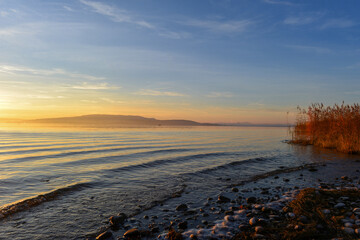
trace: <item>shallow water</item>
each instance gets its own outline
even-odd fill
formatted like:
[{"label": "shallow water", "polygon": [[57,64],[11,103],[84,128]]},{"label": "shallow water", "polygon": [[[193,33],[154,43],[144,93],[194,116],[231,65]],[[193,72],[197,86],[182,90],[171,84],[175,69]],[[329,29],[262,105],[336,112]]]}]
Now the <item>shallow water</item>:
[{"label": "shallow water", "polygon": [[[89,129],[76,130],[68,129],[41,129],[29,130],[4,128],[0,130],[0,204],[3,208],[3,218],[0,217],[0,239],[83,239],[85,235],[96,231],[109,216],[122,212],[133,215],[153,206],[158,202],[168,199],[176,192],[191,191],[193,198],[200,198],[220,190],[231,182],[243,181],[257,175],[284,168],[289,168],[315,162],[334,161],[341,159],[348,159],[349,155],[341,155],[328,151],[317,152],[310,147],[294,147],[283,142],[288,136],[286,128],[193,127],[187,128],[158,128],[97,130]],[[16,208],[5,208],[11,204]]]}]

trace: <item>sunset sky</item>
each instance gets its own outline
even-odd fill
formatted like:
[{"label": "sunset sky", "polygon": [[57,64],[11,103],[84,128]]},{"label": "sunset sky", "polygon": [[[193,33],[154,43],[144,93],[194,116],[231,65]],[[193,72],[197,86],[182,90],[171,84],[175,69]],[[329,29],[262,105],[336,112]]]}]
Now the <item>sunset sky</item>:
[{"label": "sunset sky", "polygon": [[287,111],[291,111],[290,120],[295,115],[297,105],[306,106],[313,102],[322,102],[326,104],[360,102],[360,1],[330,1],[250,0],[246,1],[216,0],[180,0],[176,1],[162,0],[110,0],[106,1],[92,0],[14,0],[10,1],[0,0],[0,118],[33,118],[71,116],[87,114],[107,114],[138,115],[163,119],[181,118],[204,122],[227,122],[286,123]]}]

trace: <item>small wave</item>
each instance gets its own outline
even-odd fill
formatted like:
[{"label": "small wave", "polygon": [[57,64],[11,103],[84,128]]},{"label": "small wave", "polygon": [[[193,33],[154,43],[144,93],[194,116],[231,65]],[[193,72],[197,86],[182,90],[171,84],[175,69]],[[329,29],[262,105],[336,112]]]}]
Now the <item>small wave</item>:
[{"label": "small wave", "polygon": [[13,162],[17,162],[18,163],[20,162],[33,161],[50,158],[58,158],[76,155],[90,154],[95,153],[113,152],[118,151],[134,150],[139,149],[159,148],[159,146],[140,146],[136,147],[122,147],[116,148],[102,149],[90,150],[76,151],[57,153],[59,154],[40,155],[25,157],[9,159],[1,161],[0,164],[5,164]]},{"label": "small wave", "polygon": [[131,165],[109,170],[115,172],[128,170],[132,169],[145,168],[155,167],[161,165],[172,164],[180,162],[185,162],[191,160],[206,158],[216,157],[233,156],[239,156],[244,154],[248,154],[249,153],[239,152],[217,152],[213,153],[193,154],[192,155],[182,156],[165,159],[160,159],[149,162],[138,164]]},{"label": "small wave", "polygon": [[0,220],[1,220],[9,216],[19,212],[24,211],[39,205],[45,202],[51,201],[63,195],[67,194],[71,192],[78,191],[86,187],[90,186],[90,183],[79,183],[71,185],[61,188],[30,198],[19,201],[15,203],[10,204],[0,209]]},{"label": "small wave", "polygon": [[[104,162],[108,163],[118,161],[121,159],[128,158],[134,158],[139,157],[145,155],[145,156],[149,156],[153,154],[169,153],[182,152],[192,151],[198,149],[191,149],[188,148],[184,149],[165,149],[149,151],[139,152],[121,155],[92,158],[81,159],[81,160],[70,161],[63,163],[59,163],[59,165],[64,166],[70,165],[72,166],[81,165],[88,164],[86,165],[93,164],[104,164]],[[134,166],[136,165],[131,165]]]},{"label": "small wave", "polygon": [[256,175],[246,180],[240,181],[241,182],[231,184],[230,187],[244,185],[244,184],[256,181],[277,175],[279,174],[286,173],[294,172],[299,171],[305,169],[311,169],[311,168],[323,165],[325,163],[318,162],[320,163],[313,163],[305,164],[298,166],[287,168],[279,169],[268,172],[261,174]]},{"label": "small wave", "polygon": [[196,172],[191,174],[204,174],[211,173],[214,171],[220,170],[223,169],[227,169],[227,168],[245,164],[257,162],[263,162],[276,159],[274,158],[276,157],[267,157],[269,158],[263,157],[259,157],[255,158],[251,158],[238,161],[234,161],[229,163],[214,167],[210,168],[207,168]]}]

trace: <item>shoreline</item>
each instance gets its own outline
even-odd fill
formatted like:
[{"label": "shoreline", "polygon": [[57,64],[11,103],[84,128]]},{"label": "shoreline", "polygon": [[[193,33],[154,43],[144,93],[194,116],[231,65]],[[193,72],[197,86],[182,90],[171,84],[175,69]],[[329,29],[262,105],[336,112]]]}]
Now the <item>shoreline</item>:
[{"label": "shoreline", "polygon": [[[119,222],[111,221],[98,232],[94,234],[87,235],[87,239],[165,239],[171,228],[185,239],[235,239],[236,235],[245,230],[238,227],[244,224],[248,227],[250,218],[246,216],[249,212],[242,211],[248,208],[257,211],[260,205],[278,205],[283,207],[297,196],[301,189],[312,187],[320,189],[329,186],[344,188],[353,185],[359,192],[360,182],[360,161],[353,160],[342,163],[317,163],[286,169],[280,169],[237,183],[232,183],[228,178],[223,181],[229,181],[228,186],[220,193],[214,196],[205,196],[202,200],[191,201],[186,197],[192,191],[186,188],[182,193],[134,216],[124,219]],[[124,234],[132,229],[137,229],[130,233],[130,237],[124,238]],[[341,176],[349,180],[344,181]],[[262,238],[260,232],[258,238]],[[141,238],[137,237],[142,234]]]}]

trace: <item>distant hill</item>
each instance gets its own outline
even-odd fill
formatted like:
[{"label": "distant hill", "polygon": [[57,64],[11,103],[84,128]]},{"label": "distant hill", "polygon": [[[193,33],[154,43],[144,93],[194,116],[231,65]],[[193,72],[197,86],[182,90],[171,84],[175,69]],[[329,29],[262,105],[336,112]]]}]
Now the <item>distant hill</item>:
[{"label": "distant hill", "polygon": [[108,115],[97,114],[93,115],[86,115],[74,117],[50,118],[39,119],[23,121],[26,123],[38,124],[75,125],[81,125],[99,127],[111,127],[134,126],[215,126],[218,124],[199,123],[194,121],[186,120],[160,120],[153,118],[147,118],[139,116],[113,115]]}]

